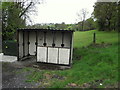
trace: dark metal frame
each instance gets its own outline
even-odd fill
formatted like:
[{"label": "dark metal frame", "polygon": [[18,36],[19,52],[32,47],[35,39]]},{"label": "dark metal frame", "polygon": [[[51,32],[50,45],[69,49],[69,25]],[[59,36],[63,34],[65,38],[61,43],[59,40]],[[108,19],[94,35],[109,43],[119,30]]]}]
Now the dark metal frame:
[{"label": "dark metal frame", "polygon": [[[58,30],[48,29],[50,30],[46,29],[18,29],[17,32],[17,41],[18,45],[17,43],[18,47],[18,56],[17,57],[19,62],[20,59],[24,59],[26,57],[31,56],[29,53],[29,43],[30,45],[29,38],[29,32],[31,31],[35,31],[36,35],[36,43],[35,41],[36,49],[36,56],[35,54],[36,58],[36,62],[39,63],[49,64],[58,65],[67,66],[71,66],[71,58],[72,60],[71,56],[72,44],[72,40],[73,32],[75,31],[71,30]],[[45,46],[39,46],[41,47],[47,47],[47,53],[46,51],[47,55],[46,62],[37,62],[37,48],[39,45],[38,44],[38,33],[39,31],[43,31],[44,33],[44,43],[46,43],[46,32],[49,31],[49,30],[53,32],[55,35],[55,32],[53,31],[62,31],[62,45],[64,41],[63,38],[64,40],[64,33],[66,32],[70,32],[70,47],[63,47],[65,46],[61,47],[63,46],[59,47],[54,47],[54,48],[58,48],[58,55],[57,64],[55,63],[49,63],[48,60],[48,47],[52,47],[53,48],[53,46],[49,46],[43,45]],[[67,48],[65,49],[69,48],[70,49],[69,58],[69,64],[59,64],[59,48]],[[22,31],[23,31],[23,57],[21,58],[19,58],[19,32]],[[28,34],[28,54],[29,55],[25,56],[25,47],[24,42],[25,44],[24,39],[24,32],[27,32]],[[55,36],[54,34],[53,40],[55,37]],[[54,44],[54,41],[53,42]]]},{"label": "dark metal frame", "polygon": [[17,55],[17,59],[19,62],[19,31],[17,31],[17,52],[18,50]]},{"label": "dark metal frame", "polygon": [[72,36],[73,38],[73,33],[70,33],[71,37],[70,35],[71,39],[70,37],[71,41],[70,39],[70,49],[69,62],[70,67],[72,65],[71,62],[71,58],[72,60],[71,56],[72,44],[72,38],[73,40]]},{"label": "dark metal frame", "polygon": [[56,34],[53,30],[52,35],[53,33],[53,40],[52,47],[55,47],[55,34]]},{"label": "dark metal frame", "polygon": [[25,34],[24,36],[25,32],[24,30],[23,33],[23,57],[25,57],[25,39],[24,41]]}]

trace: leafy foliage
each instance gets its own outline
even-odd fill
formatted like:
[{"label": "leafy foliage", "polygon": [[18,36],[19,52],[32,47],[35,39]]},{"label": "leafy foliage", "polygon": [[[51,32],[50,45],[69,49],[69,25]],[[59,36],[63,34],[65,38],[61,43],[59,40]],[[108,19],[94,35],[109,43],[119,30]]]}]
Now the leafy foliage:
[{"label": "leafy foliage", "polygon": [[22,28],[26,26],[26,20],[30,19],[29,18],[29,17],[28,13],[33,11],[34,8],[33,8],[36,3],[37,2],[32,3],[34,2],[23,1],[25,2],[2,2],[2,6],[0,6],[2,9],[2,24],[3,40],[11,40],[15,39],[16,31],[17,28]]},{"label": "leafy foliage", "polygon": [[[61,22],[63,23],[54,23],[56,24],[52,23],[44,24],[40,24],[30,25],[32,26],[28,25],[27,28],[45,28],[58,29],[65,29],[69,30],[82,31],[82,23],[83,22],[79,22],[75,24],[65,24],[65,22]],[[96,28],[95,25],[95,20],[94,22],[93,18],[89,18],[85,21],[84,22],[84,30],[83,31],[88,30],[92,30]]]},{"label": "leafy foliage", "polygon": [[105,3],[101,2],[97,2],[96,4],[95,2],[94,9],[94,13],[93,11],[94,17],[95,17],[97,21],[97,25],[98,29],[103,31],[105,30],[109,31],[118,29],[117,28],[117,20],[118,14],[117,9],[118,11],[118,6],[116,2],[103,2]]}]

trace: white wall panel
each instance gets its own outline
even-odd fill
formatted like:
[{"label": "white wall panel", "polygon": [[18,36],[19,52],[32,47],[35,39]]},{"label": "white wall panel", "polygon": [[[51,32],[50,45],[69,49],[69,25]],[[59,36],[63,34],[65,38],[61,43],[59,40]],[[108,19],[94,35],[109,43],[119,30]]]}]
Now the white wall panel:
[{"label": "white wall panel", "polygon": [[29,47],[29,51],[30,55],[35,55],[36,51],[36,44],[35,46],[36,38],[36,33],[34,32],[30,32],[29,35],[29,43],[30,41]]},{"label": "white wall panel", "polygon": [[65,46],[63,47],[70,47],[70,43],[71,37],[70,36],[70,32],[65,32],[64,35],[64,44]]},{"label": "white wall panel", "polygon": [[25,48],[24,46],[25,52],[25,56],[29,55],[28,54],[28,32],[24,32],[24,38]]},{"label": "white wall panel", "polygon": [[56,47],[61,47],[62,41],[62,36],[61,32],[59,32],[57,31],[55,35],[55,41]]},{"label": "white wall panel", "polygon": [[23,56],[23,32],[21,31],[19,31],[19,58],[22,58]]},{"label": "white wall panel", "polygon": [[52,32],[48,31],[46,34],[46,40],[47,46],[52,46],[53,40],[53,36]]},{"label": "white wall panel", "polygon": [[56,63],[57,65],[58,55],[58,48],[48,48],[48,63]]},{"label": "white wall panel", "polygon": [[59,64],[69,64],[69,61],[70,49],[60,48],[59,49]]},{"label": "white wall panel", "polygon": [[46,62],[47,51],[47,47],[37,47],[37,62]]},{"label": "white wall panel", "polygon": [[43,46],[44,40],[44,33],[42,32],[38,32],[38,44],[39,46]]}]

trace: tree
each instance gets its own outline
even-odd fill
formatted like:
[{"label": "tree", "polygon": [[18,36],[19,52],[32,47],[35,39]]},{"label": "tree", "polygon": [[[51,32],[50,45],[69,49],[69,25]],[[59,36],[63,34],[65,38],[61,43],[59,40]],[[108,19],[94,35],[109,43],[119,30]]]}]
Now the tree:
[{"label": "tree", "polygon": [[84,8],[80,10],[81,11],[77,13],[77,16],[80,18],[78,18],[81,22],[82,20],[81,25],[83,31],[84,29],[84,23],[86,19],[88,13],[87,9]]},{"label": "tree", "polygon": [[56,23],[55,26],[56,29],[66,29],[67,28],[67,24],[66,26],[65,22],[63,22],[60,24]]},{"label": "tree", "polygon": [[1,6],[2,6],[0,1],[0,54],[2,51],[2,15],[1,17],[2,12],[1,9],[2,11]]},{"label": "tree", "polygon": [[117,29],[119,33],[120,31],[120,0],[117,4]]},{"label": "tree", "polygon": [[95,22],[91,16],[90,18],[88,18],[85,22],[85,30],[92,30],[96,28],[95,26]]},{"label": "tree", "polygon": [[101,2],[97,2],[96,4],[95,2],[94,9],[94,13],[93,11],[94,16],[97,21],[98,29],[103,31],[105,30],[112,31],[110,30],[115,30],[116,28],[117,22],[116,24],[117,20],[117,3],[115,2],[103,2],[105,3]]},{"label": "tree", "polygon": [[16,2],[18,1],[14,2],[2,2],[2,28],[3,32],[2,30],[3,34],[2,33],[3,37],[4,40],[9,39],[11,40],[14,39],[16,31],[17,28],[21,28],[26,27],[26,22],[27,20],[31,21],[29,17],[29,13],[33,12],[31,13],[35,12],[35,4],[37,4],[37,2],[32,2],[32,0],[31,1],[25,0],[22,1],[24,2]]}]

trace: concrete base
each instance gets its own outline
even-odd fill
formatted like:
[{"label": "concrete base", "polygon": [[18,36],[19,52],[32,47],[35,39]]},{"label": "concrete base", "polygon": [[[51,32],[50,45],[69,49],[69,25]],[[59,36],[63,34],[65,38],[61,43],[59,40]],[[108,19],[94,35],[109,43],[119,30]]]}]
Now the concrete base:
[{"label": "concrete base", "polygon": [[11,56],[5,55],[2,53],[0,53],[0,62],[13,62],[17,61],[17,57],[15,56]]},{"label": "concrete base", "polygon": [[0,53],[0,62],[2,59],[3,53]]},{"label": "concrete base", "polygon": [[[0,90],[2,89],[2,63],[0,63]],[[2,59],[3,53],[0,53],[0,62]]]},{"label": "concrete base", "polygon": [[59,66],[60,70],[68,69],[72,68],[69,66]]}]

